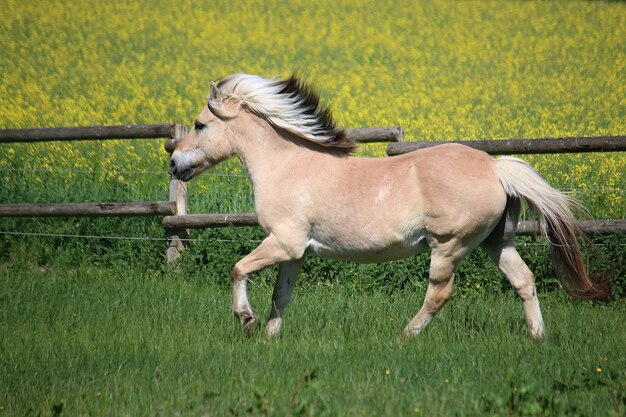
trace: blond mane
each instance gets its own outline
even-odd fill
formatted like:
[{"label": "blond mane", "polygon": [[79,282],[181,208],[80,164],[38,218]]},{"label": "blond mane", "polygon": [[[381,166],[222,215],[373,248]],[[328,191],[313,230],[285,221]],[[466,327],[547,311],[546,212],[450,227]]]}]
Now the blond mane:
[{"label": "blond mane", "polygon": [[295,74],[286,80],[281,80],[245,74],[231,74],[212,86],[211,94],[208,99],[208,107],[220,117],[220,103],[225,99],[238,101],[242,107],[246,108],[258,116],[264,118],[275,127],[285,130],[299,137],[326,147],[337,149],[347,153],[353,152],[356,147],[355,142],[347,137],[344,130],[336,126],[329,108],[320,104],[319,95],[316,90],[302,81]]}]

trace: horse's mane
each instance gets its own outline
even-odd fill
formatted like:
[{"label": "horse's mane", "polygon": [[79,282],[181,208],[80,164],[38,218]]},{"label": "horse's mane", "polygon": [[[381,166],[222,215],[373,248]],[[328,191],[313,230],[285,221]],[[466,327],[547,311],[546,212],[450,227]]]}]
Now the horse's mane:
[{"label": "horse's mane", "polygon": [[238,100],[241,105],[260,117],[265,119],[274,126],[289,132],[294,135],[312,142],[347,153],[353,153],[356,148],[355,142],[347,137],[344,129],[336,126],[329,107],[321,105],[318,92],[311,86],[302,81],[296,74],[285,80],[281,80],[245,74],[232,74],[220,80],[217,84],[212,86],[212,91],[209,97],[209,107],[219,109],[217,105],[219,99]]}]

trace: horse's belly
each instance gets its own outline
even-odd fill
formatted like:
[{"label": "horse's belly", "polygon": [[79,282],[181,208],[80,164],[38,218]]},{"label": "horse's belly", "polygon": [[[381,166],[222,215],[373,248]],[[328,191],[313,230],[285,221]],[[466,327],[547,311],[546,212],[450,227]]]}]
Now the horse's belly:
[{"label": "horse's belly", "polygon": [[429,248],[425,234],[421,234],[411,239],[407,239],[384,243],[369,242],[369,244],[363,243],[330,241],[312,238],[310,239],[307,252],[322,257],[349,261],[361,263],[377,263],[391,261],[406,258],[428,250]]}]

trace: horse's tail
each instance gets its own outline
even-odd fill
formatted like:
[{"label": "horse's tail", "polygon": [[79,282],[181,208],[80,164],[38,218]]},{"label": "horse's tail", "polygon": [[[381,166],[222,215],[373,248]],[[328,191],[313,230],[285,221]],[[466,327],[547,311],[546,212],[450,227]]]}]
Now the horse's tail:
[{"label": "horse's tail", "polygon": [[610,280],[603,277],[594,278],[590,277],[583,260],[579,244],[576,236],[582,234],[572,212],[572,208],[581,208],[580,204],[570,197],[553,188],[529,165],[521,159],[509,157],[500,157],[496,163],[496,173],[507,195],[513,197],[523,198],[538,217],[541,231],[549,241],[555,272],[565,291],[574,298],[593,300],[607,300],[611,294],[611,285]]}]

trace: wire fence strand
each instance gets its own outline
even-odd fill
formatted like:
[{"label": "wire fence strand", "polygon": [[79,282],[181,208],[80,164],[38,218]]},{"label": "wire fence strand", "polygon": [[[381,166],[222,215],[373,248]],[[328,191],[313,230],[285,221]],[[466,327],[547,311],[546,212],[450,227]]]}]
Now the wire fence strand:
[{"label": "wire fence strand", "polygon": [[[81,174],[109,174],[116,175],[120,174],[125,175],[169,175],[169,171],[140,171],[118,170],[84,170],[62,169],[49,169],[35,168],[29,169],[5,167],[0,167],[0,172],[14,172],[37,173],[64,174],[72,173]],[[221,177],[248,178],[245,174],[214,173],[209,172],[204,174],[204,176]]]},{"label": "wire fence strand", "polygon": [[[168,238],[164,237],[128,236],[93,235],[80,235],[48,233],[26,232],[4,231],[0,231],[0,235],[14,236],[33,237],[66,238],[89,239],[114,240],[147,241],[167,242]],[[263,240],[247,239],[216,239],[194,238],[180,239],[180,241],[191,243],[202,242],[237,243],[239,243],[243,241],[258,244]],[[527,247],[545,247],[549,246],[549,242],[526,242],[522,241],[517,243],[517,245]],[[607,244],[595,243],[591,245],[602,247],[607,246]],[[626,243],[617,245],[621,247],[626,247]]]},{"label": "wire fence strand", "polygon": [[[157,238],[159,237],[134,236],[121,236],[99,235],[90,235],[45,233],[31,232],[0,231],[0,235],[34,237],[66,238],[92,239],[111,240],[151,241],[167,242],[169,238],[165,237]],[[194,238],[180,239],[180,241],[191,243],[196,242],[211,242],[230,243],[241,242],[241,240],[227,239],[215,239]],[[246,241],[253,243],[261,243],[261,240],[253,240],[247,239]]]}]

